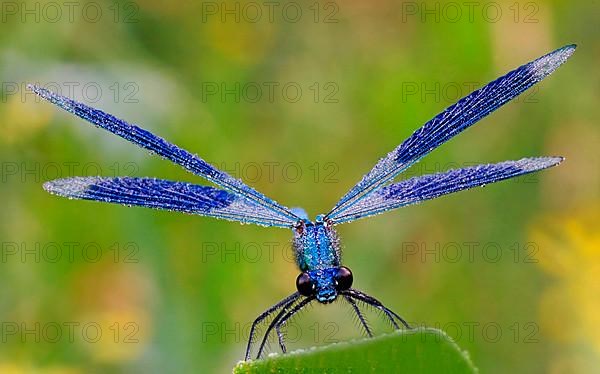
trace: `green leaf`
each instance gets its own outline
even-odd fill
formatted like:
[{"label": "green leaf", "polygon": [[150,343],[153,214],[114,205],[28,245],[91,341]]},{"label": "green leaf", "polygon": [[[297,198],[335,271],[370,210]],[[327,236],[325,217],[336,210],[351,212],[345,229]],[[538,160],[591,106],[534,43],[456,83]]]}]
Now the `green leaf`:
[{"label": "green leaf", "polygon": [[477,370],[471,361],[467,352],[461,350],[453,340],[442,331],[430,328],[421,328],[410,330],[402,330],[376,337],[338,343],[306,350],[300,350],[286,354],[271,355],[267,359],[255,361],[241,362],[232,371],[237,374],[244,373],[345,373],[382,373],[395,372],[418,373],[476,373]]}]

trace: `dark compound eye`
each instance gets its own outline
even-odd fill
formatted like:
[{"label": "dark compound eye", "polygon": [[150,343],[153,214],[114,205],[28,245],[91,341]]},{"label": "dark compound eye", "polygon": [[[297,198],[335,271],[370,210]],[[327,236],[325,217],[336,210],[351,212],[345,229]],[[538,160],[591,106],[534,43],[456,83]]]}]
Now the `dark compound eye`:
[{"label": "dark compound eye", "polygon": [[300,294],[304,296],[309,296],[313,295],[315,289],[315,285],[310,277],[308,273],[304,272],[297,277],[296,283],[297,289]]},{"label": "dark compound eye", "polygon": [[296,224],[295,229],[295,230],[298,235],[302,235],[304,233],[305,227],[305,223],[301,221],[300,221]]},{"label": "dark compound eye", "polygon": [[352,286],[353,280],[353,276],[351,270],[346,267],[341,266],[338,270],[336,276],[335,274],[336,285],[336,289],[339,291],[343,291],[348,289]]}]

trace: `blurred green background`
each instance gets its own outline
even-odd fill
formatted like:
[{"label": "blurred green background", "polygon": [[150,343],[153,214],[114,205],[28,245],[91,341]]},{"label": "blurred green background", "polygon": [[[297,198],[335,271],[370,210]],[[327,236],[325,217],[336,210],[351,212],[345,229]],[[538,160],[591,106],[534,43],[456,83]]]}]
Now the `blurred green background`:
[{"label": "blurred green background", "polygon": [[[243,356],[249,325],[260,312],[294,291],[297,272],[289,247],[290,232],[175,213],[56,198],[42,191],[43,181],[77,175],[135,175],[207,183],[173,165],[36,99],[24,86],[33,82],[137,123],[220,166],[286,206],[303,206],[311,216],[325,212],[380,158],[438,112],[475,88],[530,60],[566,44],[578,43],[576,54],[551,77],[427,157],[405,174],[411,176],[480,163],[540,155],[564,155],[567,161],[553,170],[444,198],[339,227],[346,265],[354,270],[355,286],[374,296],[413,323],[445,329],[485,372],[593,372],[600,364],[600,235],[599,109],[600,7],[597,2],[538,1],[460,2],[165,2],[153,0],[141,2],[81,1],[1,1],[0,72],[2,79],[0,114],[1,208],[0,213],[0,373],[168,372],[227,372]],[[311,307],[288,328],[291,348],[307,347],[361,336],[346,304]],[[376,313],[369,315],[379,334],[388,330]]]}]

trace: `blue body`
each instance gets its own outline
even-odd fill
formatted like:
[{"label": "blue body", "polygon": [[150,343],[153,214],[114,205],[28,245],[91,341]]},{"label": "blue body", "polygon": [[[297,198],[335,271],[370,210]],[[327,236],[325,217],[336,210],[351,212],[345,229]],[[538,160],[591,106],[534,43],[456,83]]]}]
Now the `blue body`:
[{"label": "blue body", "polygon": [[300,221],[294,230],[294,235],[293,246],[295,250],[297,265],[302,272],[307,272],[316,285],[316,296],[317,300],[323,303],[332,302],[337,296],[334,277],[340,265],[340,258],[339,241],[337,233],[331,224],[323,220],[323,216],[319,215],[314,222],[304,219]]}]

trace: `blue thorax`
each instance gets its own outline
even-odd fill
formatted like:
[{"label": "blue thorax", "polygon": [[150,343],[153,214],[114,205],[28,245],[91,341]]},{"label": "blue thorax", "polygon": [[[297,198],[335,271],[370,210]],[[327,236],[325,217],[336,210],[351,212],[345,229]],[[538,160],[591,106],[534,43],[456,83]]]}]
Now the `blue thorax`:
[{"label": "blue thorax", "polygon": [[293,244],[295,251],[297,264],[300,270],[307,273],[315,284],[317,300],[323,302],[331,302],[336,298],[337,294],[335,281],[334,277],[340,266],[340,261],[339,240],[336,232],[333,227],[324,220],[322,215],[318,215],[313,223],[307,219],[300,221],[295,229],[295,234]]}]

